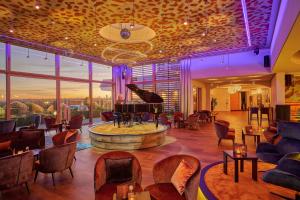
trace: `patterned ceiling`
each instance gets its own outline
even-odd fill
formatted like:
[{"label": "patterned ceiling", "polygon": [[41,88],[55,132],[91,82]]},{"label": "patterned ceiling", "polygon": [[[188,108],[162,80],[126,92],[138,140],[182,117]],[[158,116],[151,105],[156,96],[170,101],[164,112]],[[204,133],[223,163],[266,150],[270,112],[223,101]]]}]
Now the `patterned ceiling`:
[{"label": "patterned ceiling", "polygon": [[[192,55],[203,55],[245,50],[256,47],[265,48],[266,44],[272,7],[272,0],[245,0],[247,6],[250,32],[252,47],[248,46],[241,0],[135,0],[133,5],[133,1],[125,0],[28,0],[1,0],[0,5],[0,34],[28,41],[60,48],[75,52],[97,57],[100,62],[109,62],[121,52],[130,52],[121,54],[117,61],[133,64],[137,64],[162,61],[171,58],[180,58]],[[132,23],[132,11],[134,6],[134,19],[135,23],[149,27],[155,31],[156,36],[149,41],[131,44],[115,43],[103,38],[99,33],[101,28],[111,24],[120,23]],[[104,59],[102,52],[110,46],[119,51],[106,51]],[[41,7],[37,11],[35,7],[37,3]],[[139,53],[144,54],[148,56],[135,56]],[[184,20],[188,20],[188,25],[183,24]],[[37,44],[35,48],[42,49]],[[9,33],[11,28],[14,33]]]}]

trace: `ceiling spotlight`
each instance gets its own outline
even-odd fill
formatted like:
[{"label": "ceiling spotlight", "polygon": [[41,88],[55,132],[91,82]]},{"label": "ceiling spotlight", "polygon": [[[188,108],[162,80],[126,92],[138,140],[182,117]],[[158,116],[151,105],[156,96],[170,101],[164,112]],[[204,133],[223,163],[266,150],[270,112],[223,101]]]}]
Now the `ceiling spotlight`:
[{"label": "ceiling spotlight", "polygon": [[95,42],[94,44],[95,48],[97,45]]},{"label": "ceiling spotlight", "polygon": [[213,42],[216,43],[218,41],[215,39],[213,39]]},{"label": "ceiling spotlight", "polygon": [[14,30],[12,29],[9,30],[10,33],[14,33]]},{"label": "ceiling spotlight", "polygon": [[188,25],[188,21],[184,21],[184,23],[183,23],[185,26]]},{"label": "ceiling spotlight", "polygon": [[131,25],[130,23],[130,28],[133,29],[135,25],[134,24],[133,22]]},{"label": "ceiling spotlight", "polygon": [[70,38],[66,36],[65,39],[66,40],[68,40]]},{"label": "ceiling spotlight", "polygon": [[38,0],[36,0],[35,3],[35,7],[38,11],[40,9],[40,5]]},{"label": "ceiling spotlight", "polygon": [[206,33],[204,31],[201,35],[204,37],[205,35],[206,37]]},{"label": "ceiling spotlight", "polygon": [[159,52],[160,53],[162,53],[164,51],[160,49]]}]

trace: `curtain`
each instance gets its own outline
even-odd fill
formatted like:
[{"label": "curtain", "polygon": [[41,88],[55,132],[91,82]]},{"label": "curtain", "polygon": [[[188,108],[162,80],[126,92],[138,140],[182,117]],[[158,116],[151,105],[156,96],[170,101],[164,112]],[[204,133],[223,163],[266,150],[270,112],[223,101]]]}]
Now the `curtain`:
[{"label": "curtain", "polygon": [[191,59],[189,58],[187,59],[181,60],[181,111],[184,115],[186,117],[191,114],[192,114],[193,110],[192,111],[193,107],[192,91],[191,74],[190,65],[191,67]]},{"label": "curtain", "polygon": [[131,83],[132,71],[132,69],[126,65],[119,65],[117,66],[113,66],[112,74],[114,86],[113,93],[113,101],[114,105],[118,100],[125,100],[130,101],[131,95],[130,90],[125,85]]}]

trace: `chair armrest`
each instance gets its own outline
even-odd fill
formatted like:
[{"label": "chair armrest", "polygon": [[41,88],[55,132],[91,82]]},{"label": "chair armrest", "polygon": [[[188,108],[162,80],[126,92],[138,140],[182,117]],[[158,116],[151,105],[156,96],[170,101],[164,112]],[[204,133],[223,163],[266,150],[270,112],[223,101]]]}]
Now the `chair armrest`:
[{"label": "chair armrest", "polygon": [[277,153],[276,146],[272,144],[268,143],[259,143],[256,150],[256,153],[261,153],[265,152],[272,153]]},{"label": "chair armrest", "polygon": [[278,165],[276,168],[294,175],[300,178],[300,152],[296,152],[298,153],[293,153],[285,155],[284,157],[279,160]]}]

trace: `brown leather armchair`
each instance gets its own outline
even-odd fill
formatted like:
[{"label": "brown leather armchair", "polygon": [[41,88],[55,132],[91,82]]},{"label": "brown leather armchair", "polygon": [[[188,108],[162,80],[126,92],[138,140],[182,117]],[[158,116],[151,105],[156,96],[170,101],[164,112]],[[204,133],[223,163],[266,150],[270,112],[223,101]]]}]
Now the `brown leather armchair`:
[{"label": "brown leather armchair", "polygon": [[29,194],[29,188],[28,183],[31,179],[32,177],[33,161],[34,160],[33,155],[31,151],[28,151],[23,153],[0,158],[0,190],[4,190],[12,187],[25,184],[26,188]]},{"label": "brown leather armchair", "polygon": [[[200,173],[201,167],[200,163],[198,159],[192,156],[186,155],[175,155],[164,159],[155,164],[153,170],[153,176],[155,184],[146,187],[145,190],[149,191],[153,200],[196,200],[197,196],[200,178]],[[194,173],[189,179],[186,184],[185,191],[181,196],[176,189],[171,182],[171,179],[175,171],[179,164],[183,159],[194,169]]]},{"label": "brown leather armchair", "polygon": [[229,124],[227,123],[223,123],[226,122],[221,120],[217,120],[214,122],[216,133],[219,139],[218,143],[218,147],[219,146],[223,138],[224,139],[232,140],[233,144],[235,140],[235,131],[230,131]]},{"label": "brown leather armchair", "polygon": [[53,186],[55,186],[54,175],[54,173],[63,171],[67,169],[69,169],[70,173],[73,178],[73,173],[71,167],[73,163],[73,159],[75,154],[76,148],[76,142],[72,143],[70,143],[59,146],[55,146],[51,148],[42,150],[39,154],[39,161],[36,161],[35,165],[36,171],[36,172],[34,180],[35,183],[39,172],[46,173],[51,173],[52,175]]},{"label": "brown leather armchair", "polygon": [[118,184],[122,184],[122,182],[116,182],[108,183],[107,178],[106,163],[106,159],[110,159],[117,160],[131,158],[132,160],[132,180],[128,182],[123,182],[124,184],[127,183],[135,183],[134,190],[137,191],[142,191],[141,185],[142,177],[142,172],[140,164],[136,157],[130,153],[121,151],[115,151],[107,153],[99,157],[95,165],[94,174],[94,179],[95,199],[98,200],[111,200],[113,196],[114,193],[116,193]]},{"label": "brown leather armchair", "polygon": [[81,113],[80,115],[78,115],[71,117],[71,121],[70,119],[68,126],[67,124],[66,129],[70,130],[71,129],[79,129],[80,131],[81,132],[82,132],[82,128],[83,116]]}]

